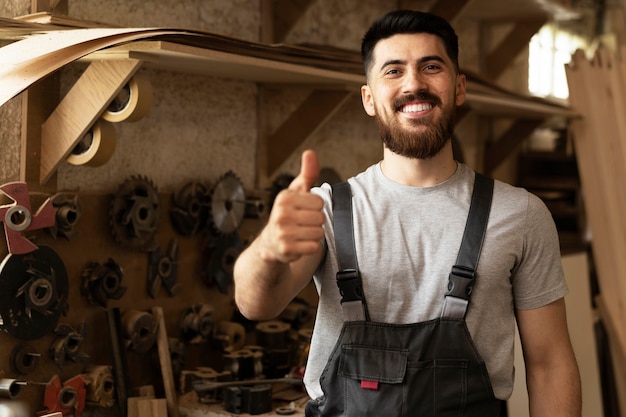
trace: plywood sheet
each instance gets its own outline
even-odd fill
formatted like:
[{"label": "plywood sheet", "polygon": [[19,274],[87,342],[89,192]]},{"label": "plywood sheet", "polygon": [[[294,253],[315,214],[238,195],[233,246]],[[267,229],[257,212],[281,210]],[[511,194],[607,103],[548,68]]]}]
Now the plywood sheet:
[{"label": "plywood sheet", "polygon": [[[568,326],[572,343],[580,371],[582,383],[583,401],[582,416],[603,417],[603,407],[594,332],[594,313],[591,306],[591,298],[589,284],[589,265],[586,253],[578,253],[565,256],[562,259],[566,280],[571,292],[565,297],[567,312]],[[528,417],[529,415],[524,366],[519,336],[516,336],[515,356],[515,382],[513,394],[508,403],[509,417]]]},{"label": "plywood sheet", "polygon": [[[583,118],[572,123],[572,131],[583,191],[585,209],[592,236],[593,253],[602,297],[612,323],[626,323],[626,280],[623,273],[626,269],[626,259],[623,255],[626,251],[626,221],[624,217],[626,210],[626,190],[622,184],[626,174],[626,124],[623,117],[625,108],[626,84],[624,80],[626,72],[626,64],[614,54],[600,47],[592,59],[587,59],[581,51],[575,54],[571,65],[566,68],[572,106]],[[626,327],[618,326],[613,329],[614,343],[626,353]]]}]

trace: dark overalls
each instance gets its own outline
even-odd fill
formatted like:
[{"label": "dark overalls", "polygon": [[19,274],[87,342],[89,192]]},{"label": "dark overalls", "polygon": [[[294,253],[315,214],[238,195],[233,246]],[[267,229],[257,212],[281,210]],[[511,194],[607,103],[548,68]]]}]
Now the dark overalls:
[{"label": "dark overalls", "polygon": [[493,180],[476,174],[472,201],[460,250],[451,272],[440,318],[413,324],[390,324],[370,321],[357,263],[353,235],[351,191],[347,182],[333,186],[333,204],[335,236],[339,266],[337,281],[342,297],[344,324],[338,340],[320,379],[323,396],[310,401],[306,408],[306,416],[366,416],[387,417],[398,416],[441,417],[495,417],[500,415],[501,401],[495,399],[487,370],[471,338],[464,319],[469,301],[492,200]]}]

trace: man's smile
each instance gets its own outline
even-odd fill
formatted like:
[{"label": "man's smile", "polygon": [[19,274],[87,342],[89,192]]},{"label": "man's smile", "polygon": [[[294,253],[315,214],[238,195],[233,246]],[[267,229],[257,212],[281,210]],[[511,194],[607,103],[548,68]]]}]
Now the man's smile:
[{"label": "man's smile", "polygon": [[428,102],[422,102],[418,103],[409,103],[405,105],[400,108],[400,112],[405,113],[418,113],[425,112],[430,110],[435,107],[432,103]]},{"label": "man's smile", "polygon": [[423,91],[415,94],[411,94],[403,96],[395,100],[393,104],[396,111],[409,116],[421,116],[429,113],[441,103],[440,99],[434,95]]}]

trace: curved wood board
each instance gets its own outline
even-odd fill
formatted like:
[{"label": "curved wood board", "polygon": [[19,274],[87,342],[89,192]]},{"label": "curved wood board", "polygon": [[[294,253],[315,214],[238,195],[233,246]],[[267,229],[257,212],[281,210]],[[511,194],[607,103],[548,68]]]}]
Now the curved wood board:
[{"label": "curved wood board", "polygon": [[[287,62],[327,69],[355,74],[363,73],[359,55],[337,51],[319,50],[307,47],[279,45],[267,45],[244,41],[206,32],[169,28],[92,28],[42,31],[34,29],[32,25],[25,29],[33,33],[20,40],[0,48],[0,106],[42,78],[68,64],[95,52],[116,46],[144,40],[161,40],[179,44],[267,59],[273,61]],[[0,21],[0,36],[2,33],[2,26],[8,25],[5,20]]]},{"label": "curved wood board", "polygon": [[123,43],[154,37],[185,33],[180,31],[155,29],[74,29],[32,35],[22,40],[10,44],[0,49],[0,105],[2,105],[37,81],[66,65],[96,51]]}]

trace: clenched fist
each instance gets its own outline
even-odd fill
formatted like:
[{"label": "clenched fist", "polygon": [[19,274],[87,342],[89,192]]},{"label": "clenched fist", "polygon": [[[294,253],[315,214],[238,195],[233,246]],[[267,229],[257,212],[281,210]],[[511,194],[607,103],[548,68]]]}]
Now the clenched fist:
[{"label": "clenched fist", "polygon": [[323,204],[321,197],[311,193],[310,190],[320,173],[318,158],[314,151],[308,150],[302,153],[300,172],[287,189],[280,192],[275,199],[268,223],[261,234],[262,256],[266,261],[277,261],[283,263],[289,263],[297,260],[304,255],[314,254],[321,249],[321,241],[325,235],[322,227],[324,223]]}]

